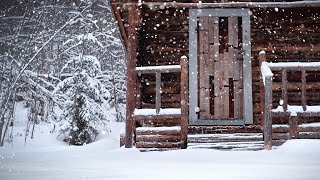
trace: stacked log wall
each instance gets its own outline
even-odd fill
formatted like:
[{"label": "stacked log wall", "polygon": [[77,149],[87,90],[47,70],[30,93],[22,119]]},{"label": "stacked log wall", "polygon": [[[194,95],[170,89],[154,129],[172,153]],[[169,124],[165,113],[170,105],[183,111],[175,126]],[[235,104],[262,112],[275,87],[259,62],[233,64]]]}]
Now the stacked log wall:
[{"label": "stacked log wall", "polygon": [[[262,8],[252,9],[251,24],[252,61],[254,124],[261,124],[259,88],[259,76],[260,70],[258,60],[258,53],[262,50],[267,51],[267,61],[272,62],[301,61],[320,61],[320,9],[317,7],[312,8]],[[182,55],[188,55],[189,50],[188,9],[181,9],[153,7],[142,5],[142,24],[139,30],[139,40],[138,61],[137,66],[169,65],[178,64]],[[168,74],[162,76],[163,99],[162,100],[163,107],[180,107],[180,100],[179,96],[180,92],[179,80],[180,76],[177,74]],[[307,95],[307,101],[308,105],[320,105],[320,86],[319,82],[320,72],[309,72],[307,78],[307,84],[309,88]],[[143,84],[142,89],[142,106],[152,108],[154,105],[155,90],[152,86],[154,77],[142,77],[141,75],[140,80]],[[296,72],[289,72],[288,76],[289,85],[292,89],[289,88],[289,104],[299,104],[300,100],[300,94],[296,88],[300,83],[300,75]],[[274,97],[273,98],[275,107],[281,98],[281,87],[279,83],[281,82],[281,73],[275,73]]]}]

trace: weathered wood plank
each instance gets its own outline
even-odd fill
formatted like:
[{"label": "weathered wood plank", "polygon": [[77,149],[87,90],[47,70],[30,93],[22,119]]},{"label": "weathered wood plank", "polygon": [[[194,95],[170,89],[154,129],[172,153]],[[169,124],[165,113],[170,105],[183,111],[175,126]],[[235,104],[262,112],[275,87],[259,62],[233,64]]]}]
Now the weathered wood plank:
[{"label": "weathered wood plank", "polygon": [[272,77],[267,76],[266,78],[265,76],[265,108],[264,112],[265,118],[264,116],[265,121],[264,128],[264,141],[265,149],[270,150],[272,149],[272,115],[271,111],[272,107]]},{"label": "weathered wood plank", "polygon": [[306,70],[304,69],[302,69],[301,74],[302,72],[301,77],[302,75],[301,91],[301,103],[304,111],[306,111]]},{"label": "weathered wood plank", "polygon": [[177,148],[181,146],[181,143],[179,142],[137,142],[136,144],[136,148]]},{"label": "weathered wood plank", "polygon": [[133,118],[136,120],[142,120],[157,119],[168,119],[181,118],[181,115],[179,114],[175,114],[171,115],[137,115]]},{"label": "weathered wood plank", "polygon": [[288,95],[287,84],[287,71],[288,70],[284,69],[282,71],[282,93],[283,107],[284,111],[287,111],[288,105],[288,98],[287,93]]},{"label": "weathered wood plank", "polygon": [[189,86],[188,81],[189,83],[188,68],[189,70],[188,64],[189,64],[188,60],[186,56],[182,56],[181,59],[181,103],[181,147],[183,148],[187,148],[187,139],[188,131],[189,111]]},{"label": "weathered wood plank", "polygon": [[161,73],[157,72],[156,75],[156,113],[158,114],[160,110],[161,106]]},{"label": "weathered wood plank", "polygon": [[298,122],[298,117],[296,116],[291,116],[289,119],[289,130],[290,138],[293,139],[298,139],[299,137],[298,128],[299,120]]},{"label": "weathered wood plank", "polygon": [[181,138],[180,136],[176,135],[137,135],[136,140],[138,142],[180,142]]},{"label": "weathered wood plank", "polygon": [[200,105],[200,119],[209,119],[210,117],[210,100],[209,98],[210,94],[209,90],[210,86],[209,69],[209,60],[210,62],[209,55],[209,18],[207,17],[201,17],[199,23],[199,43],[200,49],[199,47],[200,55],[199,63],[200,65],[200,79],[199,77],[200,85],[200,97],[199,101]]}]

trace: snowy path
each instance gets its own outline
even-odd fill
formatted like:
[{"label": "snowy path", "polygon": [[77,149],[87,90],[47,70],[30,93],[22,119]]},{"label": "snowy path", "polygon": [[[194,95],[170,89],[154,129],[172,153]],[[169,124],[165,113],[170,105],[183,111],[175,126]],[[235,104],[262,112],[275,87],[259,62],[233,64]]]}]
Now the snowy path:
[{"label": "snowy path", "polygon": [[83,147],[73,147],[57,145],[45,147],[13,149],[10,147],[0,149],[0,179],[3,180],[32,180],[83,179],[97,180],[116,179],[135,179],[139,180],[146,179],[222,179],[288,179],[319,179],[320,175],[320,140],[297,140],[289,141],[276,150],[251,152],[241,151],[240,152],[208,150],[182,150],[166,152],[155,152],[141,153],[134,149],[117,148],[118,142],[110,139],[103,139],[99,141]]}]

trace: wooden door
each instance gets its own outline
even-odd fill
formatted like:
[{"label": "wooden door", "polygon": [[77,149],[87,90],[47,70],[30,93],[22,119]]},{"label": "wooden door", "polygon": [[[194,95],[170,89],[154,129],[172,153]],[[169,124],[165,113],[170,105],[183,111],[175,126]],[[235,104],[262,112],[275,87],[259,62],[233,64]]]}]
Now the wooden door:
[{"label": "wooden door", "polygon": [[198,63],[199,71],[198,75],[199,81],[198,87],[199,97],[199,119],[237,119],[242,118],[243,91],[242,70],[242,59],[241,38],[241,17],[200,17],[198,23],[198,35],[199,39],[198,44],[199,48]]},{"label": "wooden door", "polygon": [[189,80],[190,86],[189,90],[190,94],[190,110],[190,125],[240,125],[252,123],[252,88],[251,65],[250,25],[250,10],[246,9],[203,9],[201,10],[190,10],[189,25],[189,41],[190,51]]}]

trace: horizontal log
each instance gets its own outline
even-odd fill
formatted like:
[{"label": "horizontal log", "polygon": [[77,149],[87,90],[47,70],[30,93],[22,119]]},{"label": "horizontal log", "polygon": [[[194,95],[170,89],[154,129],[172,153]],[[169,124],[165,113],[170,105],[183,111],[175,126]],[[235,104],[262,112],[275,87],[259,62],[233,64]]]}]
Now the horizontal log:
[{"label": "horizontal log", "polygon": [[[291,91],[301,91],[301,83],[293,82],[288,82],[287,85],[289,93]],[[320,82],[307,82],[306,85],[306,89],[307,91],[316,90],[320,90]],[[273,91],[282,91],[282,87],[280,82],[274,82],[272,88]]]},{"label": "horizontal log", "polygon": [[180,135],[176,136],[172,135],[171,136],[165,135],[137,135],[136,138],[136,142],[179,142],[181,140],[181,136]]},{"label": "horizontal log", "polygon": [[277,126],[273,125],[272,128],[272,132],[275,133],[285,133],[289,132],[289,127],[286,123],[286,125],[275,125]]},{"label": "horizontal log", "polygon": [[289,138],[289,133],[273,133],[272,135],[272,139],[275,140],[288,140]]},{"label": "horizontal log", "polygon": [[174,119],[153,119],[141,120],[137,120],[137,121],[139,124],[139,126],[148,127],[165,127],[180,126],[180,119],[178,118]]},{"label": "horizontal log", "polygon": [[179,131],[177,130],[173,130],[161,131],[151,130],[139,131],[137,128],[136,133],[136,135],[180,135],[180,129]]},{"label": "horizontal log", "polygon": [[[180,102],[181,96],[180,94],[161,94],[161,103],[175,103]],[[143,95],[142,101],[146,103],[155,103],[155,94],[147,94]]]},{"label": "horizontal log", "polygon": [[288,140],[272,140],[272,145],[275,146],[280,146],[286,142]]},{"label": "horizontal log", "polygon": [[181,147],[181,143],[179,142],[136,142],[136,145],[135,143],[136,148],[176,148]]},{"label": "horizontal log", "polygon": [[[163,103],[162,101],[161,106],[161,108],[179,108],[181,107],[181,103],[180,102],[170,103]],[[141,106],[143,108],[155,109],[155,103],[145,103],[143,102]]]},{"label": "horizontal log", "polygon": [[256,125],[242,126],[189,126],[189,134],[219,134],[238,133],[261,133],[261,127],[262,126],[254,124]]},{"label": "horizontal log", "polygon": [[[163,86],[165,87],[161,87],[161,92],[164,93],[176,94],[180,94],[180,87],[176,86]],[[156,90],[157,89],[153,86],[146,86],[145,91],[144,89],[144,93],[153,94],[155,94]]]},{"label": "horizontal log", "polygon": [[320,139],[320,132],[299,132],[299,139]]},{"label": "horizontal log", "polygon": [[298,126],[298,132],[320,132],[320,127],[316,127],[308,126],[310,127],[306,126],[300,126],[302,125]]},{"label": "horizontal log", "polygon": [[122,8],[128,8],[133,5],[145,5],[149,7],[153,7],[155,9],[160,9],[160,7],[169,8],[201,8],[199,9],[206,8],[222,8],[220,7],[229,8],[281,8],[312,7],[320,7],[320,3],[316,1],[300,1],[296,2],[241,2],[233,3],[229,2],[221,3],[190,3],[168,2],[163,3],[159,2],[146,2],[140,3],[142,2],[136,3],[132,2],[130,3],[119,3],[120,7],[122,4]]},{"label": "horizontal log", "polygon": [[263,140],[262,133],[254,134],[252,135],[248,133],[243,133],[245,134],[212,134],[209,136],[204,135],[204,136],[199,135],[191,136],[193,135],[188,136],[188,143],[210,143],[229,142],[246,142],[257,141],[261,141]]},{"label": "horizontal log", "polygon": [[157,119],[172,119],[181,118],[181,114],[175,114],[173,115],[135,115],[134,118],[136,120],[142,120]]}]

